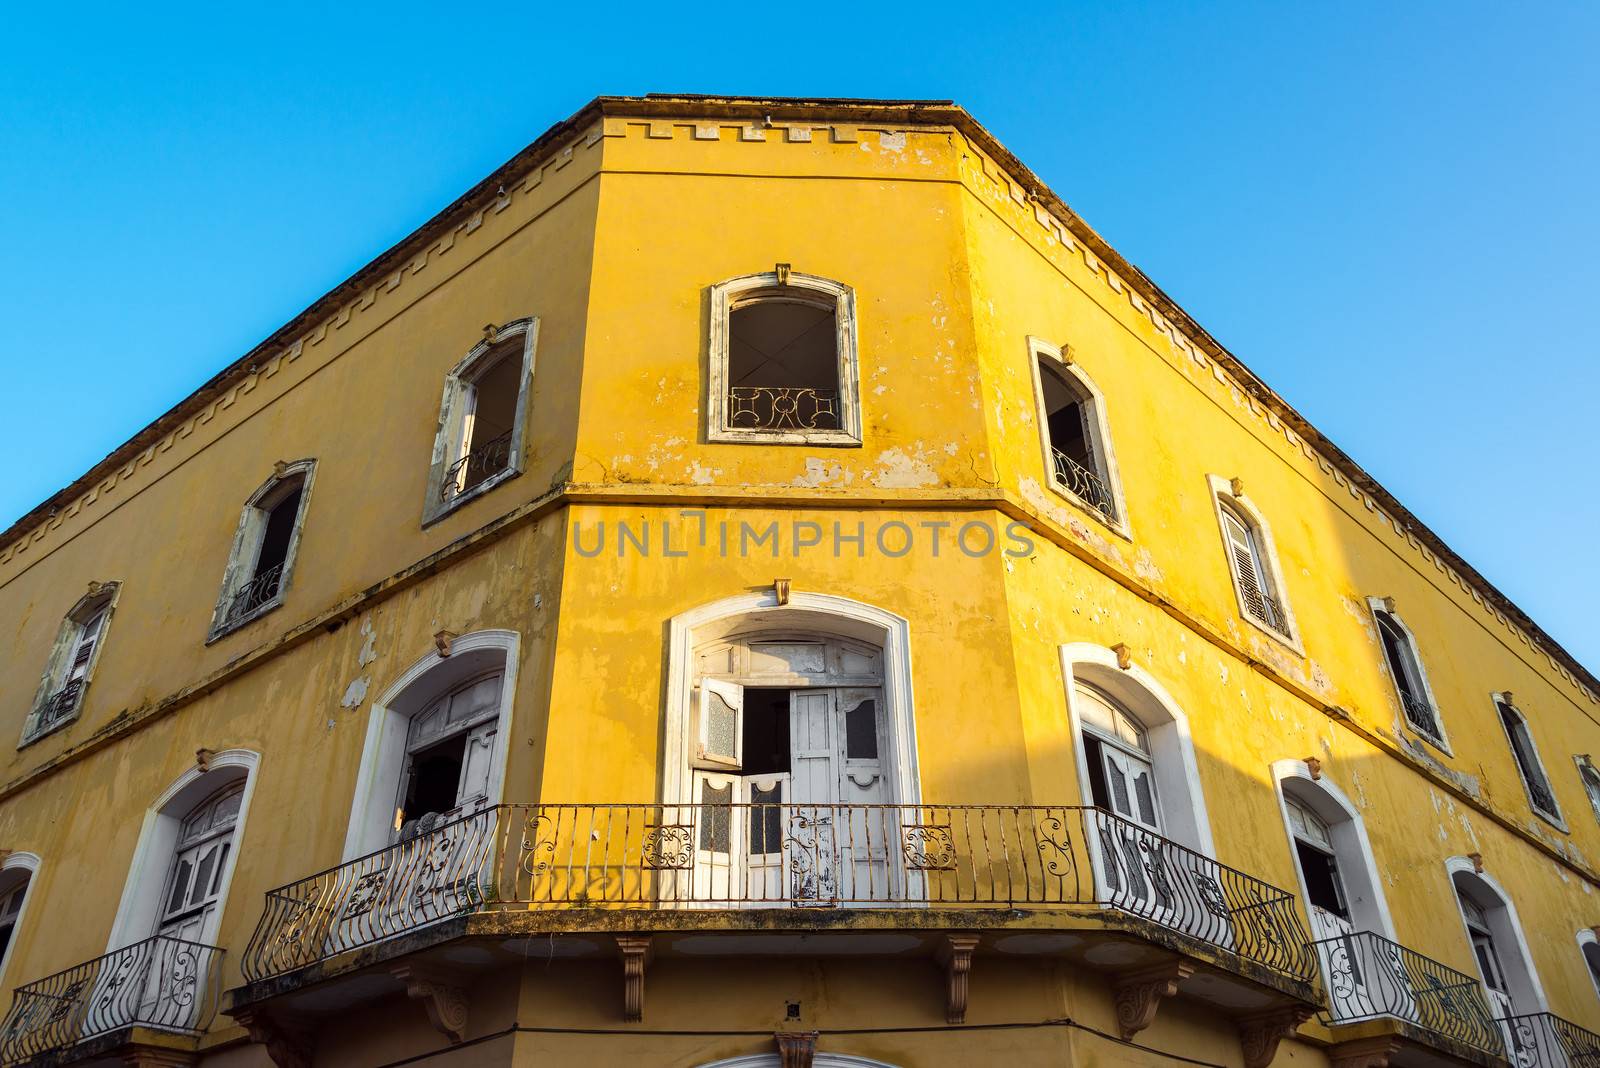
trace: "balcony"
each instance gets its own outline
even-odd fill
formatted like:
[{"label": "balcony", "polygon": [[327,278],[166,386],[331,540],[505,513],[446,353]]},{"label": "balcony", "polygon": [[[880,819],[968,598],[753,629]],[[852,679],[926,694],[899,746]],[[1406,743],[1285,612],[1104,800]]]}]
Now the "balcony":
[{"label": "balcony", "polygon": [[1492,1063],[1506,1057],[1503,1036],[1477,978],[1458,972],[1371,931],[1314,942],[1326,981],[1330,1009],[1325,1020],[1342,1037],[1351,1026],[1370,1021],[1386,1021],[1389,1032],[1398,1043],[1399,1064],[1406,1061],[1405,1051],[1442,1052],[1468,1062]]},{"label": "balcony", "polygon": [[180,1049],[209,1026],[219,1002],[221,948],[157,935],[18,988],[0,1031],[0,1064],[62,1064],[121,1054],[138,1047]]},{"label": "balcony", "polygon": [[730,430],[786,431],[839,430],[841,426],[838,405],[838,390],[799,386],[765,387],[733,386],[728,391],[726,424]]},{"label": "balcony", "polygon": [[443,502],[449,502],[473,489],[510,467],[513,432],[508,431],[480,445],[475,443],[472,449],[449,467],[446,471],[440,485],[440,497]]},{"label": "balcony", "polygon": [[1510,1059],[1517,1068],[1600,1068],[1600,1035],[1548,1012],[1511,1017],[1498,1021],[1505,1033],[1510,1049]]},{"label": "balcony", "polygon": [[280,562],[262,570],[235,592],[229,606],[224,625],[229,627],[243,622],[274,601],[278,594],[284,565]]},{"label": "balcony", "polygon": [[1082,501],[1100,512],[1106,520],[1114,523],[1117,518],[1115,500],[1109,488],[1101,477],[1063,452],[1052,447],[1051,451],[1055,477],[1058,483]]}]

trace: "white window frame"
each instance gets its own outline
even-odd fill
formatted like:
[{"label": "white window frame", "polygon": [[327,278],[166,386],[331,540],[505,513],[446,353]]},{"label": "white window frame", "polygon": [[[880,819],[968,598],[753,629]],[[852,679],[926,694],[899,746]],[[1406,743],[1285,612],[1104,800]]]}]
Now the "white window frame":
[{"label": "white window frame", "polygon": [[[1580,928],[1576,933],[1576,940],[1579,950],[1581,966],[1589,976],[1597,997],[1600,998],[1600,970],[1590,966],[1587,954],[1584,947],[1590,945],[1595,945],[1600,951],[1600,937],[1594,928]],[[19,916],[18,925],[21,921]]]},{"label": "white window frame", "polygon": [[[528,404],[535,369],[540,320],[536,316],[514,320],[487,333],[446,375],[431,458],[422,521],[424,528],[524,472],[527,435]],[[447,473],[463,457],[469,404],[476,379],[488,369],[487,356],[519,337],[522,341],[521,366],[506,467],[475,485],[446,499],[443,494]]]},{"label": "white window frame", "polygon": [[[827,446],[853,447],[862,445],[855,299],[852,287],[831,279],[785,270],[740,276],[711,285],[706,410],[706,434],[708,442],[783,445],[801,444]],[[840,429],[792,430],[779,431],[728,427],[727,395],[730,386],[728,369],[732,311],[768,299],[786,299],[819,306],[831,303],[835,319]]]},{"label": "white window frame", "polygon": [[1373,616],[1374,628],[1381,628],[1379,613],[1385,615],[1397,628],[1408,646],[1412,665],[1416,669],[1422,697],[1432,712],[1439,733],[1435,736],[1420,729],[1411,722],[1406,712],[1400,688],[1400,680],[1394,678],[1383,643],[1381,629],[1378,633],[1379,659],[1394,688],[1399,710],[1396,726],[1408,730],[1448,756],[1453,756],[1439,703],[1434,695],[1415,635],[1396,610],[1389,608],[1384,598],[1368,597],[1368,606]]},{"label": "white window frame", "polygon": [[1600,822],[1600,767],[1597,767],[1590,756],[1586,754],[1575,754],[1573,758],[1579,772],[1580,782],[1589,801],[1597,822]]},{"label": "white window frame", "polygon": [[[63,617],[44,668],[17,747],[23,748],[68,726],[79,718],[104,645],[120,590],[119,582],[95,582]],[[87,623],[103,613],[99,628],[81,682],[71,713],[46,723],[47,704],[66,686],[72,665],[72,660]]]},{"label": "white window frame", "polygon": [[[1234,493],[1231,480],[1215,474],[1207,476],[1228,572],[1235,594],[1238,614],[1244,621],[1301,656],[1305,655],[1279,560],[1279,555],[1271,528],[1261,511],[1247,495]],[[1227,524],[1229,510],[1234,513],[1233,519],[1242,521],[1251,535],[1257,564],[1271,588],[1265,592],[1274,598],[1283,614],[1285,625],[1282,633],[1249,611],[1233,554],[1232,541]]]},{"label": "white window frame", "polygon": [[[1499,721],[1508,744],[1509,755],[1517,772],[1532,812],[1566,834],[1571,832],[1560,810],[1560,803],[1556,795],[1556,787],[1540,752],[1528,718],[1513,701],[1509,693],[1498,692],[1490,695],[1495,707],[1495,719]],[[1527,740],[1531,756],[1550,793],[1552,802],[1556,807],[1555,811],[1547,811],[1536,802],[1529,782],[1517,757],[1515,740],[1500,711],[1502,704],[1519,721]]]},{"label": "white window frame", "polygon": [[[1125,539],[1131,540],[1132,533],[1109,428],[1104,396],[1087,374],[1075,363],[1066,358],[1058,347],[1030,334],[1027,340],[1046,484],[1056,493]],[[1094,472],[1104,483],[1112,498],[1114,515],[1109,516],[1076,493],[1057,477],[1049,430],[1044,383],[1044,361],[1049,361],[1052,371],[1065,380],[1069,390],[1082,394],[1079,404],[1088,410],[1085,428],[1093,454],[1098,459],[1100,470]]]},{"label": "white window frame", "polygon": [[[278,465],[271,476],[250,496],[242,510],[224,574],[221,589],[206,641],[208,645],[258,619],[282,604],[289,588],[311,496],[316,465],[315,459],[308,458]],[[294,478],[301,479],[301,493],[277,588],[273,597],[240,616],[230,618],[230,609],[237,594],[254,578],[258,554],[270,511],[267,503],[282,484]]]},{"label": "white window frame", "polygon": [[9,941],[0,957],[0,989],[6,989],[10,985],[7,981],[9,965],[13,957],[28,916],[28,912],[34,898],[42,862],[38,855],[28,851],[18,851],[7,854],[0,862],[0,875],[14,871],[26,871],[26,886]]},{"label": "white window frame", "polygon": [[[1548,1002],[1515,906],[1498,881],[1486,872],[1480,871],[1472,858],[1457,855],[1446,860],[1447,885],[1456,905],[1468,958],[1472,964],[1472,974],[1477,974],[1487,989],[1487,983],[1474,953],[1471,931],[1460,898],[1462,881],[1473,881],[1499,902],[1485,910],[1502,968],[1506,973],[1506,979],[1515,1012],[1520,1015],[1548,1011]],[[1506,967],[1511,953],[1518,954],[1512,961],[1517,967],[1516,973]]]},{"label": "white window frame", "polygon": [[1289,796],[1328,824],[1334,855],[1349,903],[1352,923],[1357,933],[1371,930],[1393,942],[1398,941],[1380,873],[1360,811],[1345,793],[1323,773],[1315,778],[1303,759],[1283,759],[1270,765],[1278,804],[1298,882],[1301,899],[1309,912],[1310,900],[1297,849],[1288,806]]}]

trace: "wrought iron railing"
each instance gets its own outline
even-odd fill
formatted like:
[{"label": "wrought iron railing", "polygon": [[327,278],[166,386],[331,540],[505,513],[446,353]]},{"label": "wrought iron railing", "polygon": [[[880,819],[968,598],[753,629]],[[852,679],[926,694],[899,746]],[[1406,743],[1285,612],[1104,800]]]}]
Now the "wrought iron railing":
[{"label": "wrought iron railing", "polygon": [[1440,737],[1436,712],[1428,702],[1404,689],[1397,689],[1406,718],[1411,725],[1423,733],[1435,738]]},{"label": "wrought iron railing", "polygon": [[729,429],[776,431],[835,430],[840,428],[838,390],[809,387],[760,387],[734,386],[729,389],[726,422]]},{"label": "wrought iron railing", "polygon": [[0,1031],[0,1063],[14,1064],[131,1026],[142,1026],[192,1034],[203,1032],[214,1016],[220,994],[220,948],[157,935],[18,988]]},{"label": "wrought iron railing", "polygon": [[1328,1022],[1338,1025],[1387,1016],[1408,1021],[1426,1030],[1498,1056],[1504,1056],[1503,1038],[1479,981],[1373,932],[1361,932],[1315,942],[1313,946],[1321,963],[1329,998]]},{"label": "wrought iron railing", "polygon": [[283,564],[279,563],[260,571],[234,594],[229,610],[227,622],[231,623],[242,619],[271,602],[278,594],[283,572]]},{"label": "wrought iron railing", "polygon": [[1107,520],[1115,521],[1117,516],[1114,497],[1105,481],[1100,475],[1079,463],[1063,452],[1052,447],[1051,451],[1054,464],[1054,471],[1057,481],[1081,500],[1103,514]]},{"label": "wrought iron railing", "polygon": [[42,728],[57,723],[71,715],[77,708],[83,689],[83,678],[74,678],[67,681],[63,687],[46,700],[41,713],[38,726]]},{"label": "wrought iron railing", "polygon": [[510,466],[513,432],[509,431],[481,444],[474,443],[472,449],[454,463],[446,470],[440,488],[441,500],[448,501],[477,486]]},{"label": "wrought iron railing", "polygon": [[1504,1018],[1498,1021],[1504,1030],[1510,1051],[1510,1059],[1517,1068],[1600,1068],[1600,1035],[1551,1013],[1537,1013]]},{"label": "wrought iron railing", "polygon": [[1291,895],[1103,811],[1075,806],[1023,806],[553,804],[498,806],[464,816],[398,844],[272,891],[242,964],[249,981],[286,973],[340,953],[469,913],[498,910],[907,907],[1011,908],[1100,907],[1144,918],[1301,982],[1312,982],[1316,965]]},{"label": "wrought iron railing", "polygon": [[1290,632],[1287,614],[1279,600],[1264,591],[1250,591],[1245,594],[1246,606],[1249,613],[1259,623],[1280,634],[1287,636]]}]

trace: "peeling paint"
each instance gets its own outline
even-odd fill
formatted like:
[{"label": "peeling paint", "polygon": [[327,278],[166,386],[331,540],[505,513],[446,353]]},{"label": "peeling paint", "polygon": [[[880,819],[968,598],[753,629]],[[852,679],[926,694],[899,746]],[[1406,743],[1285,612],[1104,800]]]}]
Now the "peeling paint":
[{"label": "peeling paint", "polygon": [[348,709],[356,709],[364,702],[370,685],[370,678],[363,676],[352,681],[346,689],[340,702],[340,707]]}]

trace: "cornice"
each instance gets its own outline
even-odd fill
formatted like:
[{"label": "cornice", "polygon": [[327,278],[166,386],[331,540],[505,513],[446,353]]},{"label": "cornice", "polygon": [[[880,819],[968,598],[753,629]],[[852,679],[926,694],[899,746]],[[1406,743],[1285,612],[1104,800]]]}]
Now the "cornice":
[{"label": "cornice", "polygon": [[[599,119],[614,116],[682,120],[702,136],[698,120],[742,123],[753,132],[747,140],[765,140],[755,129],[774,124],[826,127],[836,141],[855,141],[858,127],[954,128],[975,152],[976,170],[967,167],[964,179],[988,183],[990,199],[1031,215],[1042,235],[1082,262],[1117,297],[1150,322],[1176,353],[1240,392],[1250,410],[1465,594],[1595,705],[1600,703],[1600,680],[1578,660],[1209,333],[1141,271],[1123,257],[970,114],[950,101],[740,97],[653,93],[643,97],[598,97],[552,128],[423,225],[317,301],[77,479],[0,533],[0,566],[130,478],[160,453],[254,389],[259,377],[272,375],[365,309],[481,225],[486,212],[505,210],[514,198],[537,186],[548,168],[566,166],[579,146],[598,144],[606,134]],[[669,126],[649,136],[673,136]],[[811,137],[790,135],[787,141],[808,142]]]}]

